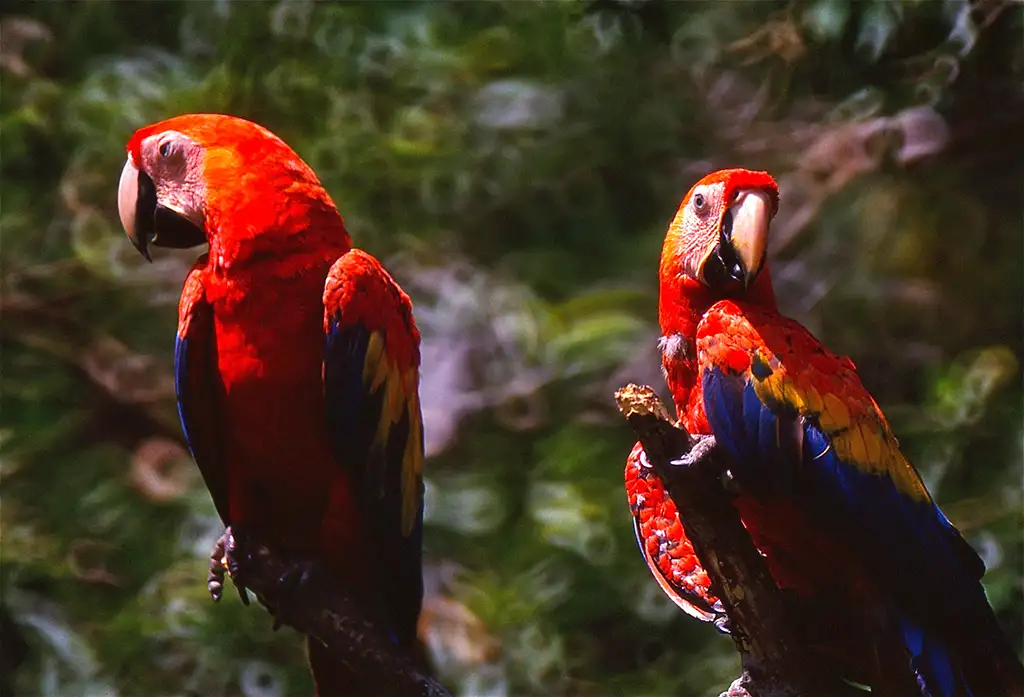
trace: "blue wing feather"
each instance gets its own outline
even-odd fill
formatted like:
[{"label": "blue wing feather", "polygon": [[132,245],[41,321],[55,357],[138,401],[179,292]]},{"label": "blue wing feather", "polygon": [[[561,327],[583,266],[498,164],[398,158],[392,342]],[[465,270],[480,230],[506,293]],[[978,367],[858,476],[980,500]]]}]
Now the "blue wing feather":
[{"label": "blue wing feather", "polygon": [[216,358],[216,339],[214,330],[212,309],[208,303],[197,275],[193,273],[187,280],[183,294],[183,303],[188,302],[178,323],[186,328],[183,336],[180,330],[176,337],[174,360],[174,378],[179,418],[187,444],[208,488],[219,516],[226,525],[230,525],[227,470],[223,459],[219,410],[220,398],[219,388],[220,384]]},{"label": "blue wing feather", "polygon": [[[980,668],[973,669],[964,657],[977,651],[968,646],[973,642],[983,645],[1012,674],[1016,660],[1003,637],[979,582],[985,566],[927,494],[915,497],[900,489],[892,477],[864,463],[845,459],[835,443],[847,429],[888,427],[882,422],[858,422],[829,432],[807,406],[810,401],[792,405],[771,395],[787,393],[766,388],[763,382],[769,375],[754,374],[767,364],[755,357],[747,371],[737,372],[703,361],[702,381],[705,411],[713,434],[734,460],[733,471],[740,485],[748,491],[780,494],[798,502],[814,522],[828,527],[858,552],[878,586],[891,594],[890,606],[898,615],[908,654],[927,695],[947,697],[973,694],[969,686],[985,679]],[[895,441],[887,431],[878,443],[895,448]],[[786,371],[777,356],[770,356],[775,370]],[[952,660],[953,648],[959,652],[959,660]],[[849,380],[857,380],[851,366]]]},{"label": "blue wing feather", "polygon": [[[336,462],[349,471],[382,567],[381,598],[391,619],[393,634],[402,646],[413,645],[422,598],[422,482],[418,469],[423,447],[418,398],[405,395],[394,381],[404,378],[388,354],[385,326],[406,328],[418,341],[407,306],[400,302],[397,288],[376,261],[355,249],[336,262],[329,277],[325,299],[333,296],[330,289],[359,288],[359,292],[379,294],[381,300],[373,309],[381,315],[400,313],[399,321],[368,324],[368,319],[358,315],[363,305],[347,306],[341,299],[327,305],[323,374],[327,425]],[[407,525],[410,494],[416,495],[413,525]],[[410,467],[415,467],[413,491],[409,492]]]},{"label": "blue wing feather", "polygon": [[[959,535],[932,501],[910,501],[885,477],[866,472],[840,459],[827,434],[809,419],[801,419],[794,410],[761,402],[753,386],[738,375],[724,375],[716,369],[705,370],[703,381],[708,419],[714,433],[735,460],[734,473],[742,486],[768,487],[805,503],[814,520],[827,521],[869,561],[879,581],[899,596],[898,607],[911,610],[899,617],[913,665],[935,697],[965,694],[961,673],[952,667],[946,647],[925,632],[917,618],[938,617],[937,602],[949,615],[944,623],[950,630],[958,623],[972,623],[985,599],[976,575],[966,572],[960,553],[950,543],[951,534]],[[802,441],[797,452],[787,452],[777,433],[792,428],[802,429]]]},{"label": "blue wing feather", "polygon": [[367,465],[381,407],[382,395],[368,392],[364,384],[363,372],[370,332],[360,323],[343,329],[338,318],[334,317],[330,322],[325,338],[324,369],[325,402],[328,423],[335,446],[335,455],[339,462],[351,470],[357,487],[364,490],[368,485],[366,478],[370,469]]}]

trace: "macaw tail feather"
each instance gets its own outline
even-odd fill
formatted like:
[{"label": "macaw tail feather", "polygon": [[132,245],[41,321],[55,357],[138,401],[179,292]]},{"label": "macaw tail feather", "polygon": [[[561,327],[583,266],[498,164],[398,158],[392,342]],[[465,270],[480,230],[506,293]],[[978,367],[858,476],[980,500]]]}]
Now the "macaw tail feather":
[{"label": "macaw tail feather", "polygon": [[357,697],[368,696],[376,692],[363,685],[352,670],[333,655],[331,651],[316,639],[307,636],[307,647],[308,659],[315,686],[315,697]]},{"label": "macaw tail feather", "polygon": [[990,612],[981,627],[963,628],[958,635],[960,642],[956,649],[970,693],[975,697],[1024,697],[1024,668],[1019,655],[1007,639],[994,615]]},{"label": "macaw tail feather", "polygon": [[[315,697],[373,697],[391,690],[391,686],[385,687],[369,683],[364,675],[361,680],[350,667],[337,659],[336,655],[316,639],[307,636],[307,655],[315,686]],[[414,666],[426,676],[431,673],[425,645],[414,638],[414,644],[407,650]]]},{"label": "macaw tail feather", "polygon": [[984,627],[962,627],[954,644],[938,637],[932,632],[928,632],[906,618],[901,618],[903,635],[923,697],[1024,697],[1024,670],[1018,657],[1003,635],[993,616],[990,623],[986,621]]},{"label": "macaw tail feather", "polygon": [[943,641],[928,633],[915,623],[905,617],[900,617],[900,623],[905,644],[911,660],[911,666],[917,678],[922,695],[926,697],[972,697],[972,693],[968,688],[961,671],[954,663]]}]

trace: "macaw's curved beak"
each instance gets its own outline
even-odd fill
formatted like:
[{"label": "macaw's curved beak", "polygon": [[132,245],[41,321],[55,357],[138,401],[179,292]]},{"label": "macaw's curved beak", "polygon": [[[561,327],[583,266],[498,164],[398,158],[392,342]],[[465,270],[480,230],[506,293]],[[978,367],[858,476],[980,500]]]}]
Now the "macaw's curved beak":
[{"label": "macaw's curved beak", "polygon": [[118,211],[123,228],[132,244],[148,261],[152,261],[149,252],[150,245],[172,248],[187,248],[206,243],[205,232],[179,213],[159,203],[156,187],[151,177],[133,164],[129,157],[122,170],[118,190]]},{"label": "macaw's curved beak", "polygon": [[774,212],[774,204],[767,193],[759,190],[741,190],[727,214],[732,214],[731,245],[745,272],[742,279],[746,289],[753,283],[764,262],[766,255],[769,226]]},{"label": "macaw's curved beak", "polygon": [[768,192],[755,189],[744,189],[738,191],[732,203],[723,215],[720,227],[719,243],[705,261],[702,268],[702,277],[709,286],[724,289],[740,287],[745,291],[752,285],[765,261],[769,226],[774,213],[774,204]]}]

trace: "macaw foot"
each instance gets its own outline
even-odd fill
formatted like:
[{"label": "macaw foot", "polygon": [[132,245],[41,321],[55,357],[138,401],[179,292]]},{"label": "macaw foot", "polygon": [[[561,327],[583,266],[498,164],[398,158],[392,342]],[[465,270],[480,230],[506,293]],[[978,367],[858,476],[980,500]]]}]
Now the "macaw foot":
[{"label": "macaw foot", "polygon": [[237,589],[244,604],[250,604],[246,570],[251,575],[256,597],[273,614],[275,631],[294,617],[306,587],[315,579],[319,582],[323,567],[322,562],[310,560],[285,560],[275,555],[257,539],[247,535],[244,528],[237,525],[227,527],[216,542],[210,556],[210,563],[207,581],[209,594],[216,602],[222,596],[226,575],[230,577]]},{"label": "macaw foot", "polygon": [[209,559],[209,571],[207,581],[209,594],[215,602],[221,599],[226,575],[230,575],[244,605],[248,606],[250,602],[245,586],[237,579],[237,566],[232,564],[230,554],[236,550],[236,545],[234,536],[231,526],[227,526],[215,543]]},{"label": "macaw foot", "polygon": [[715,618],[713,621],[713,626],[720,632],[727,635],[731,635],[732,632],[728,616],[723,613]]},{"label": "macaw foot", "polygon": [[710,456],[716,446],[716,440],[714,435],[691,435],[692,440],[692,444],[689,452],[677,459],[670,461],[671,465],[676,466],[691,467],[700,465]]},{"label": "macaw foot", "polygon": [[325,572],[323,562],[312,560],[293,560],[288,563],[285,569],[278,578],[277,606],[273,612],[274,618],[273,631],[277,631],[292,613],[303,594],[303,589]]}]

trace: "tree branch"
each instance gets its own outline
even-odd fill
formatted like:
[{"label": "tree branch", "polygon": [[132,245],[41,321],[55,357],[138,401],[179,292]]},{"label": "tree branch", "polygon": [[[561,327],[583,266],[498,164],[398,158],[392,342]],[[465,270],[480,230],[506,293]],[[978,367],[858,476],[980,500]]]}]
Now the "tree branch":
[{"label": "tree branch", "polygon": [[294,573],[295,563],[282,558],[247,534],[235,533],[229,526],[219,541],[211,557],[211,568],[208,587],[215,600],[219,598],[223,587],[225,566],[247,603],[246,589],[252,591],[275,618],[275,627],[286,624],[320,641],[367,683],[373,685],[377,694],[392,697],[452,697],[447,689],[418,668],[410,656],[403,651],[366,615],[363,604],[330,584],[327,574],[310,574],[301,580],[301,593],[289,593],[282,579]]},{"label": "tree branch", "polygon": [[[728,476],[728,463],[710,435],[694,438],[678,427],[653,389],[632,384],[617,390],[616,401],[621,412],[633,428],[646,453],[648,460],[676,505],[682,525],[696,553],[712,582],[712,588],[725,607],[729,620],[729,627],[742,659],[744,674],[729,690],[728,695],[748,694],[757,697],[788,697],[821,693],[822,681],[814,672],[816,661],[804,651],[788,619],[783,597],[769,573],[765,561],[753,544],[723,483]],[[833,683],[828,694],[838,694]]]}]

